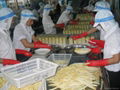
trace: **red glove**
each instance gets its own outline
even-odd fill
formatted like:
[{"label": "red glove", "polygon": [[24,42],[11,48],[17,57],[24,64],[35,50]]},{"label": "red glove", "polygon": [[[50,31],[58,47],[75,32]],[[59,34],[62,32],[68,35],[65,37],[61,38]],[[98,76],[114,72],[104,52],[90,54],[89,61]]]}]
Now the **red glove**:
[{"label": "red glove", "polygon": [[42,44],[34,42],[34,48],[46,48],[51,49],[52,47],[50,45],[42,43]]},{"label": "red glove", "polygon": [[63,28],[65,27],[65,24],[63,23],[59,24],[56,24],[56,27]]},{"label": "red glove", "polygon": [[94,25],[94,21],[91,21],[90,24],[93,25]]},{"label": "red glove", "polygon": [[96,54],[100,54],[101,53],[101,49],[103,48],[97,47],[95,48],[87,47],[90,48],[92,53]]},{"label": "red glove", "polygon": [[4,59],[2,60],[3,62],[2,61],[3,65],[9,65],[16,64],[20,63],[20,61],[8,59]]},{"label": "red glove", "polygon": [[105,59],[101,60],[89,60],[85,63],[88,63],[87,66],[105,66],[109,64],[108,59]]},{"label": "red glove", "polygon": [[71,20],[69,23],[73,25],[77,25],[78,23],[79,22],[75,20]]},{"label": "red glove", "polygon": [[42,44],[44,42],[40,41],[35,42],[38,43]]},{"label": "red glove", "polygon": [[16,54],[22,54],[26,56],[32,56],[32,53],[26,50],[24,50],[16,49]]},{"label": "red glove", "polygon": [[89,33],[85,32],[84,33],[76,35],[77,36],[72,36],[70,37],[74,40],[76,40],[80,38],[86,37],[88,34]]},{"label": "red glove", "polygon": [[94,46],[98,46],[99,47],[104,48],[104,45],[105,41],[101,40],[93,40],[95,39],[91,40],[90,39],[89,43]]}]

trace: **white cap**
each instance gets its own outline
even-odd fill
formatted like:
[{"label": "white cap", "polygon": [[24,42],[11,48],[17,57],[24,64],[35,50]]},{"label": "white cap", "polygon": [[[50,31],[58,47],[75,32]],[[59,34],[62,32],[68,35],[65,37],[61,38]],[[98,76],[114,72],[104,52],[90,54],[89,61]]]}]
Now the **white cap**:
[{"label": "white cap", "polygon": [[52,10],[52,6],[50,4],[46,4],[48,5],[45,5],[44,10],[48,10],[46,11],[51,10]]},{"label": "white cap", "polygon": [[111,20],[114,20],[114,17],[111,11],[107,10],[102,10],[98,12],[97,13],[95,16],[95,24],[92,26],[95,27],[102,22],[107,22]]},{"label": "white cap", "polygon": [[110,10],[110,4],[106,1],[98,1],[97,3],[96,1],[95,7],[93,11],[97,11],[95,12],[102,10]]},{"label": "white cap", "polygon": [[11,9],[9,8],[1,8],[0,11],[0,21],[5,20],[14,16],[15,16],[15,15]]},{"label": "white cap", "polygon": [[27,9],[23,9],[25,10],[22,10],[21,15],[21,17],[24,17],[35,20],[37,19],[33,13],[33,12]]}]

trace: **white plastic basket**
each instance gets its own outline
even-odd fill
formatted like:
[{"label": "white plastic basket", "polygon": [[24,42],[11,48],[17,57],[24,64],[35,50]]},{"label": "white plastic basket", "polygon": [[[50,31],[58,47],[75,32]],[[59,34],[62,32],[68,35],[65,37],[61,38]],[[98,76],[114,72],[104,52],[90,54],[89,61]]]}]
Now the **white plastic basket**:
[{"label": "white plastic basket", "polygon": [[28,61],[18,64],[11,66],[3,67],[1,70],[1,71],[5,77],[10,83],[18,88],[24,87],[24,86],[32,84],[41,80],[49,77],[55,75],[57,67],[58,67],[58,65],[48,61],[38,58]]},{"label": "white plastic basket", "polygon": [[69,64],[72,54],[51,54],[48,58],[48,60],[52,61],[57,64],[61,67],[67,66]]}]

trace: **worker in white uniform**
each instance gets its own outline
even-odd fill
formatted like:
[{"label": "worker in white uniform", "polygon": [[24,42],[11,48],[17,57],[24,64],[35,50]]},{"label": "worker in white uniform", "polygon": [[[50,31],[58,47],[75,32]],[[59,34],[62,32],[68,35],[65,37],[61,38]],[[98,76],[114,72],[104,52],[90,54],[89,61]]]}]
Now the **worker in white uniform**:
[{"label": "worker in white uniform", "polygon": [[61,11],[62,13],[65,9],[64,0],[58,0],[58,3],[61,7]]},{"label": "worker in white uniform", "polygon": [[43,42],[38,41],[34,35],[34,32],[32,28],[31,27],[32,23],[33,25],[33,20],[35,20],[36,19],[32,11],[31,11],[27,9],[23,10],[22,9],[21,15],[21,19],[19,24],[17,25],[16,26],[14,31],[13,42],[14,45],[16,49],[18,49],[30,51],[31,48],[50,48],[52,47],[47,44],[41,43]]},{"label": "worker in white uniform", "polygon": [[102,10],[98,12],[95,16],[95,22],[94,27],[100,26],[102,28],[99,30],[104,30],[105,34],[104,35],[104,42],[105,40],[103,53],[104,59],[102,60],[88,60],[87,62],[88,64],[86,65],[91,66],[105,66],[106,69],[108,73],[110,82],[110,88],[112,88],[108,90],[120,90],[120,29],[119,25],[115,20],[113,15],[111,11]]},{"label": "worker in white uniform", "polygon": [[40,9],[38,10],[38,14],[39,13],[41,17],[43,17],[43,13],[44,7],[45,6],[43,2],[40,2],[39,5]]},{"label": "worker in white uniform", "polygon": [[[76,40],[83,37],[88,36],[88,35],[93,33],[97,31],[98,29],[100,32],[100,39],[103,40],[104,40],[104,36],[103,33],[104,35],[104,30],[101,30],[101,27],[97,26],[99,27],[96,27],[92,26],[94,27],[87,32],[82,33],[82,34],[71,36],[71,39],[72,37],[75,41]],[[110,10],[112,10],[110,8],[110,4],[106,1],[99,1],[97,2],[96,2],[94,11],[97,12],[98,12],[102,10],[107,10],[105,11]]]},{"label": "worker in white uniform", "polygon": [[0,61],[1,64],[0,65],[1,68],[2,66],[2,64],[3,64],[4,65],[11,64],[15,64],[20,62],[16,60],[16,56],[15,49],[14,48],[11,40],[9,31],[13,18],[15,15],[11,9],[9,8],[4,8],[0,9]]},{"label": "worker in white uniform", "polygon": [[95,1],[96,0],[89,0],[89,2],[88,6],[87,6],[83,8],[89,12],[93,11],[94,10],[94,6],[93,5]]},{"label": "worker in white uniform", "polygon": [[69,23],[69,21],[73,20],[72,19],[72,15],[71,14],[73,10],[74,9],[70,6],[67,6],[66,10],[62,13],[57,22],[57,24],[59,24],[64,23],[65,25]]},{"label": "worker in white uniform", "polygon": [[50,4],[46,4],[48,5],[45,5],[43,13],[43,17],[42,22],[44,29],[45,34],[56,34],[56,30],[55,25],[52,20],[50,16],[50,14],[52,10],[52,8]]}]

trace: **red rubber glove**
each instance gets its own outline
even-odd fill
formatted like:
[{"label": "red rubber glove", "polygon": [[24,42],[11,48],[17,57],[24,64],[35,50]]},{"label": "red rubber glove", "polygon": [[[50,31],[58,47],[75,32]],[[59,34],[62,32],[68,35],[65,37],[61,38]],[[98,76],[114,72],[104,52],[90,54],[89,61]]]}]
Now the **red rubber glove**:
[{"label": "red rubber glove", "polygon": [[105,59],[101,60],[89,60],[85,63],[88,63],[87,66],[105,66],[109,64],[108,59]]},{"label": "red rubber glove", "polygon": [[20,61],[8,59],[3,59],[2,62],[3,65],[9,65],[16,64],[20,63]]},{"label": "red rubber glove", "polygon": [[94,21],[91,21],[90,24],[93,25],[94,25]]},{"label": "red rubber glove", "polygon": [[26,50],[24,50],[16,49],[15,52],[16,50],[16,54],[23,54],[25,56],[32,56],[32,53]]},{"label": "red rubber glove", "polygon": [[56,24],[56,27],[63,28],[65,27],[65,24],[63,23],[59,24]]},{"label": "red rubber glove", "polygon": [[71,20],[69,23],[69,24],[76,25],[78,24],[78,21],[74,20]]},{"label": "red rubber glove", "polygon": [[37,43],[41,43],[42,45],[43,42],[39,40],[40,41],[35,42]]},{"label": "red rubber glove", "polygon": [[88,34],[89,33],[85,32],[84,33],[76,35],[77,36],[72,36],[70,37],[74,40],[76,40],[80,38],[86,37]]},{"label": "red rubber glove", "polygon": [[42,44],[34,42],[34,48],[45,48],[52,49],[52,47],[50,45],[42,43]]},{"label": "red rubber glove", "polygon": [[90,44],[94,46],[98,46],[99,47],[104,48],[104,45],[105,41],[101,40],[93,40],[95,39],[91,40],[90,39],[89,44]]}]

